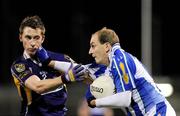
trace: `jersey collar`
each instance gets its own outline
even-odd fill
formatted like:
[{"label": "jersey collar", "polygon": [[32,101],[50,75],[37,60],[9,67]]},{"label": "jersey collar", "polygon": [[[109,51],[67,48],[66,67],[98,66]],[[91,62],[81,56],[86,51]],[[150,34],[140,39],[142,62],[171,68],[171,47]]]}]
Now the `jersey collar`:
[{"label": "jersey collar", "polygon": [[26,59],[30,59],[31,60],[36,64],[40,66],[43,66],[41,65],[43,64],[38,61],[30,57],[28,53],[25,51],[24,50],[23,57]]},{"label": "jersey collar", "polygon": [[31,57],[26,53],[28,52],[24,51],[23,56],[25,59],[31,59]]}]

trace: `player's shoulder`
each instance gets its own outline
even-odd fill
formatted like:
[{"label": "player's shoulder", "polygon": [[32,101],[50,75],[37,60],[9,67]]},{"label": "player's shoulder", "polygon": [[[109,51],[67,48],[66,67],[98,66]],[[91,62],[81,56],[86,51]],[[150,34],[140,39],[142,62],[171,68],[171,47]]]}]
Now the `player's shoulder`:
[{"label": "player's shoulder", "polygon": [[12,66],[16,64],[23,63],[27,62],[26,61],[24,57],[22,56],[21,56],[17,58],[13,61]]},{"label": "player's shoulder", "polygon": [[27,61],[23,56],[19,56],[21,57],[16,58],[12,64],[11,67],[11,71],[15,71],[15,70],[20,72],[25,69],[27,62]]}]

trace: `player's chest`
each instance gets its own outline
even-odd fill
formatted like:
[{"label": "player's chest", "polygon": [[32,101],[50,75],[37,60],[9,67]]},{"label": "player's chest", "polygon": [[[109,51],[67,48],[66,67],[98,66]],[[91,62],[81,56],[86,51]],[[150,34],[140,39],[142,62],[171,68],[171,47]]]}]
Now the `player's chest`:
[{"label": "player's chest", "polygon": [[37,65],[39,64],[31,63],[30,61],[29,65],[29,69],[32,73],[36,75],[41,79],[44,80],[42,79],[52,78],[56,76],[57,75],[57,71],[54,70],[49,67],[45,67],[47,68]]}]

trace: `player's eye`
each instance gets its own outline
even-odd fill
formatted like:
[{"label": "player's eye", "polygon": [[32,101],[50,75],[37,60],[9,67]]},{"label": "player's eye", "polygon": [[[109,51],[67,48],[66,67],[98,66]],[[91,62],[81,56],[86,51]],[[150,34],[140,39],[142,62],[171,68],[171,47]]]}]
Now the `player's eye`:
[{"label": "player's eye", "polygon": [[39,40],[40,38],[40,36],[35,36],[34,38],[35,40]]},{"label": "player's eye", "polygon": [[91,47],[92,48],[94,48],[96,46],[92,44]]},{"label": "player's eye", "polygon": [[29,41],[32,37],[28,35],[27,35],[24,37],[27,38]]}]

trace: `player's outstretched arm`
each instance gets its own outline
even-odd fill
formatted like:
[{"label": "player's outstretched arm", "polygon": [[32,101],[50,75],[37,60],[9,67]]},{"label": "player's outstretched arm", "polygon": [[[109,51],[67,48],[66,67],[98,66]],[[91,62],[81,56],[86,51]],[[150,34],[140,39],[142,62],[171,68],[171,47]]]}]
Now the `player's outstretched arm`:
[{"label": "player's outstretched arm", "polygon": [[36,55],[39,60],[44,66],[48,66],[54,68],[56,70],[61,71],[59,72],[64,72],[64,73],[68,71],[68,70],[71,65],[71,63],[73,63],[73,67],[77,65],[78,65],[78,64],[74,62],[70,62],[60,61],[52,60],[49,56],[47,50],[46,52],[46,48],[45,50],[42,46],[37,50]]},{"label": "player's outstretched arm", "polygon": [[63,83],[67,83],[77,81],[83,81],[84,79],[85,68],[80,64],[78,64],[74,67],[73,68],[73,63],[71,63],[71,66],[70,66],[68,71],[63,75],[61,76],[62,80]]},{"label": "player's outstretched arm", "polygon": [[[54,68],[54,69],[64,73],[66,74],[62,76],[62,81],[63,79],[64,83],[76,81],[83,80],[83,82],[87,84],[91,84],[93,80],[92,79],[89,75],[89,72],[85,69],[86,67],[85,65],[81,65],[74,62],[57,61],[55,60],[50,59],[50,58],[46,50],[42,47],[40,47],[37,52],[36,54],[38,58],[42,64]],[[74,71],[75,75],[76,73],[75,77],[73,76],[71,76],[73,71]],[[77,78],[77,74],[81,76],[78,76],[81,78]],[[72,69],[73,67],[73,70]]]},{"label": "player's outstretched arm", "polygon": [[131,101],[131,93],[132,95],[131,91],[126,91],[124,92],[116,93],[116,94],[102,98],[95,99],[90,101],[90,103],[92,106],[99,107],[128,107],[130,105]]},{"label": "player's outstretched arm", "polygon": [[26,80],[25,82],[25,86],[34,91],[37,93],[42,94],[53,90],[59,87],[60,85],[73,82],[76,81],[81,81],[84,79],[80,77],[83,75],[83,69],[84,69],[81,65],[77,65],[77,66],[71,68],[63,75],[52,79],[48,79],[40,80],[39,76],[33,75]]}]

